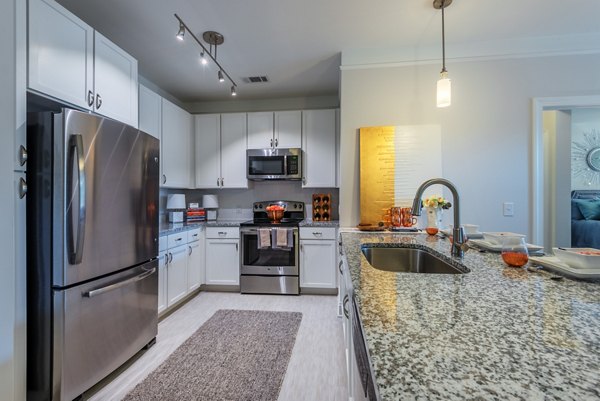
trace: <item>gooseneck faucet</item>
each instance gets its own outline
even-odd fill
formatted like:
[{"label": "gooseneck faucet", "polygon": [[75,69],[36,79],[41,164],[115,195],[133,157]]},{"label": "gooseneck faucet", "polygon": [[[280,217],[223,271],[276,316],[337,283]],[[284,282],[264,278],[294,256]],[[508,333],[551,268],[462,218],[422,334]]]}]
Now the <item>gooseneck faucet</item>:
[{"label": "gooseneck faucet", "polygon": [[453,240],[452,243],[451,252],[452,256],[463,257],[464,253],[463,246],[466,243],[464,229],[460,224],[459,201],[459,195],[455,186],[449,180],[441,178],[434,178],[423,182],[417,190],[413,203],[412,210],[412,215],[420,217],[422,208],[421,199],[425,189],[432,185],[439,184],[446,186],[451,192],[453,197],[454,207]]}]

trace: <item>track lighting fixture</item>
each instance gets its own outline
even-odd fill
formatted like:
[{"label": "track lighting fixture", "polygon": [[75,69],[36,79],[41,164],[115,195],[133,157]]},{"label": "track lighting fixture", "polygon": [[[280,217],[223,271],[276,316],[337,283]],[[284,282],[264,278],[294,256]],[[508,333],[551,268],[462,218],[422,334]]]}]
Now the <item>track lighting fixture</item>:
[{"label": "track lighting fixture", "polygon": [[437,108],[447,107],[451,105],[451,81],[448,77],[448,73],[445,64],[445,32],[444,9],[452,3],[452,0],[434,0],[433,5],[434,9],[441,9],[442,15],[442,47],[443,65],[440,74],[440,78],[437,82]]},{"label": "track lighting fixture", "polygon": [[184,40],[185,30],[184,26],[182,22],[180,22],[180,25],[179,30],[176,36],[177,38],[178,39],[182,41]]},{"label": "track lighting fixture", "polygon": [[224,82],[226,77],[231,83],[231,96],[237,96],[236,88],[237,84],[220,64],[217,60],[217,46],[223,44],[225,38],[220,33],[213,31],[207,31],[203,33],[202,38],[209,46],[208,50],[177,14],[174,14],[175,18],[179,21],[180,27],[176,37],[182,41],[186,30],[201,48],[201,64],[206,65],[208,62],[206,55],[215,63],[218,68],[218,76],[219,82]]}]

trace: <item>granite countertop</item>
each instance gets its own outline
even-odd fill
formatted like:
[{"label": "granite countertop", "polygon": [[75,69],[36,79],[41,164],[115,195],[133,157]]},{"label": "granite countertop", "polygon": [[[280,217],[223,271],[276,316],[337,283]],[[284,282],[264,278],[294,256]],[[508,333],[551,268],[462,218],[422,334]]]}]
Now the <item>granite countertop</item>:
[{"label": "granite countertop", "polygon": [[310,219],[306,219],[299,223],[299,227],[329,227],[338,228],[339,226],[339,222],[338,220],[326,221],[314,221]]},{"label": "granite countertop", "polygon": [[404,246],[431,249],[444,259],[456,264],[460,260],[450,257],[450,241],[435,236],[376,233],[343,232],[341,236],[343,249],[346,257],[381,400],[600,400],[600,280],[589,282],[560,279],[548,272],[505,267],[498,254],[468,250],[461,263],[472,272],[458,275],[395,273],[372,268],[361,252],[361,244],[375,243],[379,246]]},{"label": "granite countertop", "polygon": [[207,221],[206,224],[207,227],[239,227],[241,223],[242,223],[249,220],[247,219],[243,219],[245,220],[217,220]]},{"label": "granite countertop", "polygon": [[169,223],[161,224],[159,227],[160,236],[166,235],[178,232],[185,231],[196,228],[205,227],[239,227],[241,223],[247,221],[247,220],[214,220],[202,222],[196,222],[190,223],[186,222],[182,223]]},{"label": "granite countertop", "polygon": [[169,223],[159,224],[159,230],[160,236],[176,233],[206,226],[206,222],[197,222],[191,223],[186,222],[182,223]]}]

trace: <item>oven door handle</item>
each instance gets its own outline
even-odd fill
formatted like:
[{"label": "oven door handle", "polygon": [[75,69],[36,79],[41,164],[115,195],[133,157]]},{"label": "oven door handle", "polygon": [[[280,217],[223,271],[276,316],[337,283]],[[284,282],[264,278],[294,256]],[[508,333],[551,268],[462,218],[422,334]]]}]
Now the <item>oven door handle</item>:
[{"label": "oven door handle", "polygon": [[258,228],[240,228],[240,234],[257,234],[258,232]]}]

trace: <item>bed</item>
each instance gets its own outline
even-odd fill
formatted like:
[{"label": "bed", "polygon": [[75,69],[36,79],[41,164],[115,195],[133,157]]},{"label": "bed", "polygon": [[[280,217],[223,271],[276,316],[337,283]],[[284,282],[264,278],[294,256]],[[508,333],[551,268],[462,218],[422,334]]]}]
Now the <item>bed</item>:
[{"label": "bed", "polygon": [[571,192],[571,247],[590,247],[600,249],[600,190],[575,190]]}]

